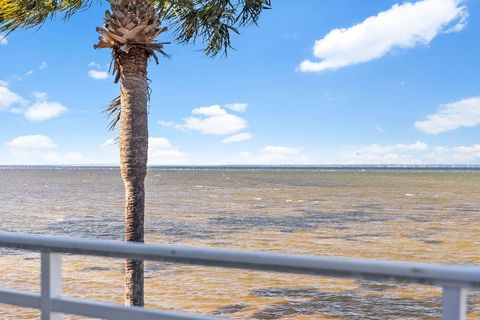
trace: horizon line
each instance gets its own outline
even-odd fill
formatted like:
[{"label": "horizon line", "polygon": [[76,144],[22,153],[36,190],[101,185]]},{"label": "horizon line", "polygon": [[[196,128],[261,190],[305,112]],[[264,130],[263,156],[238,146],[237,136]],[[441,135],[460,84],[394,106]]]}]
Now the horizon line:
[{"label": "horizon line", "polygon": [[[226,165],[218,164],[211,165],[199,164],[194,164],[190,165],[148,165],[148,168],[228,168],[327,168],[325,169],[332,168],[427,168],[431,169],[438,168],[455,168],[459,169],[463,168],[468,169],[476,168],[480,169],[480,164],[307,164],[298,165],[296,164],[276,164],[272,165],[264,164],[230,164]],[[64,167],[89,168],[94,167],[103,168],[120,168],[120,164],[0,164],[0,168],[13,167],[38,167],[49,168]]]}]

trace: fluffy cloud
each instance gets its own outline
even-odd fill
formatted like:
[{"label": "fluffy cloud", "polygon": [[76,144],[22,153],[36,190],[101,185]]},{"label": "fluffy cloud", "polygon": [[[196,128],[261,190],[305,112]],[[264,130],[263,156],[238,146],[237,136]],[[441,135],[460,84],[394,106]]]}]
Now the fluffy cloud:
[{"label": "fluffy cloud", "polygon": [[97,63],[92,61],[92,63],[91,61],[88,65],[89,67],[93,67],[99,69],[101,67],[100,63]]},{"label": "fluffy cloud", "polygon": [[214,105],[212,106],[193,109],[192,112],[193,116],[187,117],[182,124],[175,125],[176,128],[183,130],[190,130],[197,131],[203,134],[210,135],[227,135],[236,133],[247,127],[247,121],[236,115],[229,113],[219,105]]},{"label": "fluffy cloud", "polygon": [[17,94],[11,91],[8,87],[6,82],[0,81],[0,111],[6,110],[13,106],[14,105],[27,103],[25,102],[27,101]]},{"label": "fluffy cloud", "polygon": [[44,121],[50,119],[57,117],[69,110],[59,102],[48,102],[48,94],[41,92],[35,92],[34,95],[36,99],[36,102],[25,110],[24,114],[25,118],[31,121],[36,122]]},{"label": "fluffy cloud", "polygon": [[474,97],[465,99],[440,106],[436,113],[428,115],[425,120],[415,122],[415,127],[424,132],[430,134],[437,134],[456,129],[460,127],[473,127],[480,124],[480,97]]},{"label": "fluffy cloud", "polygon": [[93,70],[89,70],[88,75],[92,78],[98,80],[105,80],[109,78],[109,76],[108,72],[104,71]]},{"label": "fluffy cloud", "polygon": [[250,133],[245,132],[247,133],[241,133],[230,136],[222,140],[222,143],[229,143],[240,142],[249,140],[253,138],[253,135]]},{"label": "fluffy cloud", "polygon": [[361,147],[355,150],[342,153],[341,157],[343,162],[349,164],[420,164],[421,161],[418,157],[418,152],[428,151],[429,147],[426,143],[419,141],[411,144],[401,144],[382,146],[377,144]]},{"label": "fluffy cloud", "polygon": [[474,144],[476,145],[465,146],[443,147],[434,147],[432,152],[425,155],[426,163],[436,163],[459,164],[476,164],[480,163],[480,144]]},{"label": "fluffy cloud", "polygon": [[260,150],[259,154],[252,154],[248,152],[242,153],[240,157],[235,159],[227,159],[223,164],[233,164],[256,165],[297,165],[306,164],[310,161],[303,153],[303,148],[299,147],[295,147],[277,146],[270,145],[264,147]]},{"label": "fluffy cloud", "polygon": [[376,144],[361,147],[341,153],[339,163],[346,164],[398,164],[403,165],[436,164],[474,164],[480,162],[480,145],[444,147],[440,146],[431,147],[420,141],[410,144],[400,144],[383,146]]},{"label": "fluffy cloud", "polygon": [[14,113],[23,114],[29,121],[38,122],[57,117],[68,110],[65,106],[58,102],[49,102],[47,93],[40,92],[34,92],[35,102],[29,106],[30,102],[10,90],[5,82],[0,82],[0,111],[8,110]]},{"label": "fluffy cloud", "polygon": [[226,104],[225,107],[233,111],[240,112],[245,112],[248,106],[248,104],[246,103],[233,103],[231,104]]},{"label": "fluffy cloud", "polygon": [[172,121],[158,121],[159,124],[164,127],[171,127],[176,125],[176,122]]},{"label": "fluffy cloud", "polygon": [[28,135],[26,136],[20,136],[14,139],[7,143],[7,146],[12,149],[45,149],[56,148],[57,146],[50,137],[41,135]]},{"label": "fluffy cloud", "polygon": [[62,153],[54,150],[58,148],[58,147],[50,137],[42,135],[27,135],[17,137],[10,141],[6,144],[11,155],[16,159],[15,163],[38,164],[75,164],[83,162],[83,156],[79,153],[73,152]]},{"label": "fluffy cloud", "polygon": [[41,63],[38,68],[39,70],[43,70],[47,68],[48,66],[49,65],[45,62],[41,62]]},{"label": "fluffy cloud", "polygon": [[300,64],[299,70],[305,72],[319,72],[325,70],[338,68],[365,62],[380,58],[395,48],[411,48],[421,44],[429,44],[438,34],[461,31],[466,24],[468,13],[466,9],[462,4],[464,0],[424,0],[413,3],[409,2],[394,5],[393,7],[374,16],[369,17],[362,22],[349,28],[334,29],[323,38],[315,42],[313,50],[314,56],[320,60],[319,62],[306,60]]},{"label": "fluffy cloud", "polygon": [[32,93],[34,94],[33,95],[37,101],[44,101],[48,100],[48,94],[44,92],[36,91]]},{"label": "fluffy cloud", "polygon": [[238,142],[248,140],[254,136],[250,133],[244,132],[240,132],[247,127],[247,121],[243,118],[236,114],[231,113],[225,109],[228,109],[237,112],[245,112],[248,106],[246,103],[234,103],[230,104],[226,104],[222,106],[218,105],[214,105],[207,107],[196,108],[192,110],[191,116],[183,119],[183,122],[179,123],[171,121],[159,121],[158,123],[164,127],[173,127],[179,130],[186,131],[196,131],[206,135],[224,136],[229,135],[230,136],[222,140],[222,143],[227,143]]},{"label": "fluffy cloud", "polygon": [[154,165],[171,165],[182,164],[186,162],[187,158],[185,154],[172,146],[169,140],[165,138],[161,137],[150,137],[149,140],[149,164]]}]

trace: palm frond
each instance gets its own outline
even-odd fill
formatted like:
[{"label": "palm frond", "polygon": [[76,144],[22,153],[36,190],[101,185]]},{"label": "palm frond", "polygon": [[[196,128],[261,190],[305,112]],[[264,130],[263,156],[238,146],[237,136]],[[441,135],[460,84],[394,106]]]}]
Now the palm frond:
[{"label": "palm frond", "polygon": [[271,5],[271,0],[243,0],[238,4],[241,9],[237,17],[237,21],[240,25],[245,26],[252,23],[257,24],[260,17],[261,13],[265,10],[271,9],[272,3]]},{"label": "palm frond", "polygon": [[121,101],[120,96],[118,96],[109,103],[106,107],[104,111],[107,115],[107,118],[110,118],[110,122],[108,126],[109,131],[113,131],[118,123],[120,119],[121,113]]},{"label": "palm frond", "polygon": [[171,24],[176,35],[176,40],[181,43],[189,43],[194,42],[199,38],[204,44],[203,52],[208,56],[214,57],[220,53],[226,55],[228,50],[232,48],[231,41],[231,34],[239,34],[239,28],[243,27],[249,24],[257,24],[263,10],[271,9],[271,0],[151,0],[161,18],[167,20]]},{"label": "palm frond", "polygon": [[54,17],[59,14],[67,19],[80,10],[85,9],[91,6],[95,0],[52,0],[48,1],[28,0],[0,0],[0,31],[9,33],[19,28],[28,28],[42,25],[46,21]]}]

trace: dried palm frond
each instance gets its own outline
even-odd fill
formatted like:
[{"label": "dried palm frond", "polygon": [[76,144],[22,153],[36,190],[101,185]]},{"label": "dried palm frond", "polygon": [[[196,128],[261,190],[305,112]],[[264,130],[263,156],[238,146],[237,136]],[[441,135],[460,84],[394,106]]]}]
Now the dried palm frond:
[{"label": "dried palm frond", "polygon": [[147,55],[153,57],[158,64],[158,59],[156,52],[166,55],[163,49],[163,43],[156,40],[159,35],[168,29],[165,27],[161,27],[161,22],[154,7],[150,5],[150,1],[146,0],[111,0],[111,11],[106,11],[104,23],[102,28],[98,27],[96,29],[101,35],[98,42],[93,48],[108,48],[112,49],[112,61],[111,70],[115,76],[115,84],[119,81],[121,76],[121,72],[118,60],[118,53],[128,53],[133,47],[142,48],[146,51]]},{"label": "dried palm frond", "polygon": [[111,119],[109,124],[108,127],[109,130],[113,131],[120,120],[121,112],[121,101],[120,96],[118,96],[110,102],[103,112],[107,114],[107,118]]}]

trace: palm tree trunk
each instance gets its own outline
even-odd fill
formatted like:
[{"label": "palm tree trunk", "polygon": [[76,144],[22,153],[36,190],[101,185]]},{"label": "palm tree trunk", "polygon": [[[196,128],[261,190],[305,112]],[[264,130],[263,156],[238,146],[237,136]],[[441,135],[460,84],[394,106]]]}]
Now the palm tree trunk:
[{"label": "palm tree trunk", "polygon": [[[145,193],[144,182],[147,170],[148,136],[148,126],[147,109],[148,97],[147,68],[148,56],[145,50],[140,48],[131,48],[128,53],[117,51],[116,55],[121,75],[121,100],[120,133],[119,137],[121,173],[125,188],[125,241],[144,242],[144,211]],[[144,261],[128,260],[125,263],[125,305],[144,306]]]}]

